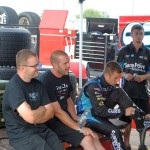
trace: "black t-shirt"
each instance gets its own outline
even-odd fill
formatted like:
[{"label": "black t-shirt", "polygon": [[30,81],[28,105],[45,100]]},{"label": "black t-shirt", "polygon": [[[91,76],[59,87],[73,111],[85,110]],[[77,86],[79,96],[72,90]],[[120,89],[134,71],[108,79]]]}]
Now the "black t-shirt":
[{"label": "black t-shirt", "polygon": [[[70,92],[73,90],[69,77],[69,75],[65,75],[60,78],[56,77],[49,69],[48,71],[43,74],[43,75],[38,78],[45,86],[47,90],[49,96],[52,102],[54,102],[58,101],[58,102],[60,105],[62,110],[63,110],[68,113],[67,108],[68,107],[67,100],[70,96]],[[55,123],[53,122],[55,121],[59,121],[55,118],[54,118],[50,120],[51,124]]]},{"label": "black t-shirt", "polygon": [[[130,45],[127,45],[120,50],[117,57],[117,60],[122,67],[123,71],[127,73],[133,74],[136,73],[139,75],[143,75],[149,72],[150,72],[150,49],[144,46],[144,45],[139,49],[137,53],[136,54],[135,49],[132,43],[128,44]],[[148,95],[146,91],[146,81],[143,81],[139,83],[133,80],[134,81],[128,81],[123,78],[124,83],[123,86],[124,89],[131,98],[141,99],[148,100]]]},{"label": "black t-shirt", "polygon": [[25,82],[16,74],[10,81],[7,85],[3,96],[2,106],[3,114],[4,117],[7,130],[10,140],[14,140],[18,141],[25,136],[28,136],[33,133],[38,131],[41,128],[39,127],[45,128],[47,127],[43,124],[40,124],[34,125],[27,122],[21,117],[20,118],[19,114],[16,109],[17,109],[19,105],[23,103],[25,100],[31,107],[33,111],[35,109],[42,105],[43,106],[51,102],[49,98],[46,90],[41,82],[36,79],[32,79],[31,82],[27,83]]},{"label": "black t-shirt", "polygon": [[65,75],[60,78],[57,77],[49,70],[43,74],[39,79],[44,85],[46,88],[49,96],[52,102],[54,102],[58,101],[61,107],[64,111],[67,111],[67,100],[70,96],[70,92],[72,91],[72,86],[68,75]]}]

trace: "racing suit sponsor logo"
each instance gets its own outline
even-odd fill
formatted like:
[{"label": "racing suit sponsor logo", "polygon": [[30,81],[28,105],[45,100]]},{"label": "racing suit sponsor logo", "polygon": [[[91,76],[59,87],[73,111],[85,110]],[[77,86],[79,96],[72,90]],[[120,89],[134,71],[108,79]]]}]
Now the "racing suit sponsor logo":
[{"label": "racing suit sponsor logo", "polygon": [[104,101],[106,99],[102,97],[97,97],[97,100],[102,101]]},{"label": "racing suit sponsor logo", "polygon": [[94,88],[95,91],[102,91],[98,88]]},{"label": "racing suit sponsor logo", "polygon": [[125,68],[130,69],[136,71],[140,71],[145,72],[145,65],[143,65],[140,63],[135,63],[131,64],[125,63],[124,66]]},{"label": "racing suit sponsor logo", "polygon": [[112,114],[111,113],[113,114],[114,113],[121,113],[121,110],[119,109],[108,109],[108,113]]},{"label": "racing suit sponsor logo", "polygon": [[103,100],[102,102],[101,100],[99,103],[99,106],[103,106],[104,104]]},{"label": "racing suit sponsor logo", "polygon": [[118,141],[114,130],[113,129],[111,135],[112,143],[114,150],[122,150],[121,146],[120,148],[120,143]]}]

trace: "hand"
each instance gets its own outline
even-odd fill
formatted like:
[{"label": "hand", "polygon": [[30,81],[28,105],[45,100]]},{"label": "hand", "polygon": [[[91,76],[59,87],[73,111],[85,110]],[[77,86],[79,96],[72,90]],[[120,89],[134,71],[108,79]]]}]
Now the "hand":
[{"label": "hand", "polygon": [[125,116],[131,116],[135,114],[135,108],[131,107],[129,107],[125,109]]},{"label": "hand", "polygon": [[150,114],[147,114],[145,117],[145,118],[150,119]]},{"label": "hand", "polygon": [[126,74],[125,79],[128,81],[133,80],[133,78],[134,78],[132,74]]},{"label": "hand", "polygon": [[77,123],[80,119],[76,114],[73,118]]},{"label": "hand", "polygon": [[137,81],[139,83],[143,81],[144,79],[143,75],[137,75],[134,79],[134,81]]},{"label": "hand", "polygon": [[91,135],[94,139],[96,137],[94,133],[90,128],[84,127],[83,127],[81,131],[81,133],[83,133],[85,135]]}]

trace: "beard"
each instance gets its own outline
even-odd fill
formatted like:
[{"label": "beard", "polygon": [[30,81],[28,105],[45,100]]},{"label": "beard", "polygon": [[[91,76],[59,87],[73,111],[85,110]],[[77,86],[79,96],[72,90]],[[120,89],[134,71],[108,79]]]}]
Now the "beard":
[{"label": "beard", "polygon": [[69,75],[69,69],[63,69],[60,67],[58,67],[58,73],[62,75]]}]

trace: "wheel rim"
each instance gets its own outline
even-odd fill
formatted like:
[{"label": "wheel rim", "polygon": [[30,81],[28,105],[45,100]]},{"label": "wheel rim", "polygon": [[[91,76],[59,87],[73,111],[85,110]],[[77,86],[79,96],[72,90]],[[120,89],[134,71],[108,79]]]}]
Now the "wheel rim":
[{"label": "wheel rim", "polygon": [[19,19],[19,25],[30,25],[29,20],[27,18],[23,17]]}]

